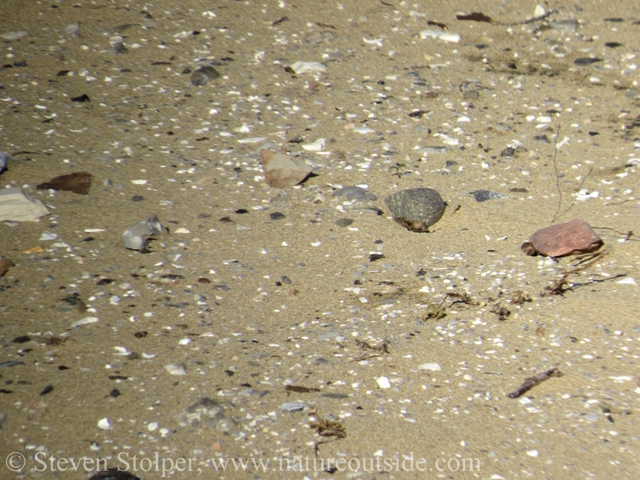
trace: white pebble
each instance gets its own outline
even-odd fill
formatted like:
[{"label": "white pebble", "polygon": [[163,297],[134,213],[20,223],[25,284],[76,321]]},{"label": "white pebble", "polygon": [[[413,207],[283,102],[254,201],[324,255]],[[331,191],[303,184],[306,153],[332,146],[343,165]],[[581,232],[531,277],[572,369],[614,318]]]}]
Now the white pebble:
[{"label": "white pebble", "polygon": [[99,428],[105,430],[111,429],[112,427],[108,418],[104,418],[100,420],[99,420],[97,425],[98,427]]},{"label": "white pebble", "polygon": [[388,378],[384,376],[380,377],[376,380],[381,389],[387,389],[391,387],[391,384]]},{"label": "white pebble", "polygon": [[441,371],[442,370],[441,366],[437,363],[433,362],[434,363],[427,363],[423,364],[418,367],[418,370]]}]

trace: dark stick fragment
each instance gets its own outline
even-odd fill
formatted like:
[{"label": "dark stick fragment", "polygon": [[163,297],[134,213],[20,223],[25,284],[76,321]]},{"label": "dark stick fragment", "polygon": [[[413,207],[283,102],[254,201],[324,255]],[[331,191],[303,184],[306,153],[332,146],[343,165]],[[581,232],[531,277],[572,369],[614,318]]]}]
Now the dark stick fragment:
[{"label": "dark stick fragment", "polygon": [[532,377],[525,378],[525,380],[519,388],[512,392],[508,394],[508,398],[517,398],[521,396],[535,386],[552,377],[560,377],[564,375],[555,367],[547,371]]}]

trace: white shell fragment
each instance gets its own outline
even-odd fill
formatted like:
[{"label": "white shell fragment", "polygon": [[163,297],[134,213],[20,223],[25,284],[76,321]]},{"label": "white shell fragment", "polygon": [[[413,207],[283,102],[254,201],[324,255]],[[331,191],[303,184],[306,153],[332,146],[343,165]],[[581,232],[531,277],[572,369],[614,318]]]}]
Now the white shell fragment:
[{"label": "white shell fragment", "polygon": [[427,363],[423,364],[418,367],[418,370],[437,371],[441,371],[442,369],[440,365],[437,363],[433,362],[431,363]]},{"label": "white shell fragment", "polygon": [[309,144],[302,145],[302,148],[308,151],[321,151],[325,148],[326,140],[325,138],[320,138],[315,141]]},{"label": "white shell fragment", "polygon": [[458,43],[460,40],[460,34],[451,33],[437,30],[425,30],[420,32],[420,38],[423,40],[430,38],[438,38],[446,42],[453,43]]},{"label": "white shell fragment", "polygon": [[49,212],[45,206],[40,201],[24,191],[22,188],[9,188],[0,190],[0,221],[38,221],[40,217],[48,214]]},{"label": "white shell fragment", "polygon": [[186,375],[186,370],[183,364],[169,364],[164,366],[165,369],[169,374],[174,375]]},{"label": "white shell fragment", "polygon": [[75,327],[89,324],[96,323],[99,321],[99,317],[86,317],[82,319],[72,323],[70,327]]},{"label": "white shell fragment", "polygon": [[142,220],[134,226],[130,227],[123,233],[122,238],[126,248],[136,250],[143,250],[149,237],[162,233],[162,226],[156,214],[152,214]]},{"label": "white shell fragment", "polygon": [[102,418],[104,419],[100,419],[97,424],[98,428],[102,429],[103,430],[108,430],[112,428],[112,427],[108,418]]},{"label": "white shell fragment", "polygon": [[300,74],[311,72],[314,73],[323,73],[327,71],[326,66],[318,62],[308,62],[298,61],[293,64],[290,67],[295,73]]},{"label": "white shell fragment", "polygon": [[391,384],[388,378],[384,376],[380,377],[376,380],[380,388],[385,389],[387,389],[391,387]]}]

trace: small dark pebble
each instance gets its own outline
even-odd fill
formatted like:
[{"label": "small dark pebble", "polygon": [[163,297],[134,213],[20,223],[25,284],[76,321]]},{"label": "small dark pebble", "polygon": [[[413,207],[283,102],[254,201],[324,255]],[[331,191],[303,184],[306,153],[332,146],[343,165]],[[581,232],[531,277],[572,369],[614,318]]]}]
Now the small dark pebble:
[{"label": "small dark pebble", "polygon": [[335,221],[335,225],[336,225],[339,227],[344,228],[350,226],[354,221],[353,219],[345,218],[340,218]]},{"label": "small dark pebble", "polygon": [[524,193],[528,192],[528,189],[520,187],[510,188],[510,192],[519,193]]},{"label": "small dark pebble", "polygon": [[93,237],[87,237],[81,241],[86,242],[90,242],[95,241],[95,238]]},{"label": "small dark pebble", "polygon": [[228,216],[220,218],[219,222],[229,223],[233,223],[233,220],[229,217]]},{"label": "small dark pebble", "polygon": [[608,18],[604,18],[603,21],[605,22],[616,23],[620,23],[624,22],[624,19],[617,17],[610,17]]},{"label": "small dark pebble", "polygon": [[239,209],[234,212],[237,214],[248,214],[249,212],[248,210],[244,209]]},{"label": "small dark pebble", "polygon": [[48,394],[54,390],[54,389],[53,385],[47,385],[42,391],[39,396],[43,396]]},{"label": "small dark pebble", "polygon": [[280,220],[286,218],[286,216],[280,212],[274,212],[269,214],[270,218],[270,219],[275,221]]},{"label": "small dark pebble", "polygon": [[499,194],[486,190],[478,190],[470,192],[474,197],[475,201],[479,202],[483,202],[489,200],[497,198],[502,198],[503,196]]},{"label": "small dark pebble", "polygon": [[281,278],[282,282],[286,284],[290,284],[292,283],[290,279],[286,276],[281,276]]},{"label": "small dark pebble", "polygon": [[385,254],[370,254],[369,256],[369,260],[370,262],[374,262],[383,258],[387,258],[383,255]]},{"label": "small dark pebble", "polygon": [[109,278],[103,278],[96,283],[96,286],[100,286],[109,284],[113,282],[114,282],[114,280]]},{"label": "small dark pebble", "polygon": [[120,391],[117,389],[115,388],[110,391],[109,396],[114,397],[112,398],[116,398],[121,395],[122,395]]},{"label": "small dark pebble", "polygon": [[173,280],[177,280],[184,279],[185,277],[181,275],[177,274],[164,274],[159,278]]},{"label": "small dark pebble", "polygon": [[298,144],[304,142],[304,140],[302,137],[298,136],[297,136],[287,141],[290,143]]},{"label": "small dark pebble", "polygon": [[66,76],[69,72],[70,74],[70,70],[61,70],[55,75],[58,76]]},{"label": "small dark pebble", "polygon": [[148,334],[148,332],[146,331],[141,331],[139,332],[135,332],[134,335],[137,338],[143,338],[147,336]]},{"label": "small dark pebble", "polygon": [[587,66],[597,62],[603,61],[601,59],[592,57],[590,58],[579,58],[574,61],[575,66],[576,65],[583,66]]},{"label": "small dark pebble", "polygon": [[132,197],[132,201],[135,202],[139,202],[144,200],[144,197],[140,195],[135,195]]},{"label": "small dark pebble", "polygon": [[202,278],[198,278],[197,282],[201,284],[210,284],[211,282],[212,281],[207,278],[201,277]]},{"label": "small dark pebble", "polygon": [[590,135],[588,136],[595,136],[600,135],[600,133],[595,131],[591,131],[587,133]]},{"label": "small dark pebble", "polygon": [[59,367],[58,365],[58,370],[65,371],[63,370],[68,370],[71,368],[64,365],[60,365]]},{"label": "small dark pebble", "polygon": [[23,336],[19,336],[13,339],[13,343],[18,343],[20,344],[29,342],[31,339],[29,336],[25,335]]},{"label": "small dark pebble", "polygon": [[71,100],[73,102],[78,102],[82,103],[84,102],[91,101],[89,96],[87,94],[83,94],[81,95],[76,97],[72,97]]},{"label": "small dark pebble", "polygon": [[17,61],[12,64],[16,67],[25,67],[27,66],[27,62],[25,61]]},{"label": "small dark pebble", "polygon": [[616,42],[606,42],[604,45],[609,48],[616,48],[622,46],[623,46],[623,44]]},{"label": "small dark pebble", "polygon": [[533,140],[538,142],[547,143],[547,144],[551,142],[549,140],[546,134],[541,134],[533,137]]},{"label": "small dark pebble", "polygon": [[372,243],[377,244],[382,244],[384,243],[383,240],[379,239],[376,240]]},{"label": "small dark pebble", "polygon": [[101,471],[92,476],[87,480],[141,480],[140,478],[130,473],[120,469],[120,466],[115,468],[111,468],[105,471]]}]

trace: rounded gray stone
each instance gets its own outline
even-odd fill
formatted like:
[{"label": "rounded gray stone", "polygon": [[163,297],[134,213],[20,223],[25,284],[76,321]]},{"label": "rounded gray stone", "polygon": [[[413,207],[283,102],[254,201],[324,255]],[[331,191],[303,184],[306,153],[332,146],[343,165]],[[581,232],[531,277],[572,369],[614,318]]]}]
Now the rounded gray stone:
[{"label": "rounded gray stone", "polygon": [[413,188],[394,193],[386,197],[384,201],[395,221],[412,231],[419,232],[427,232],[429,227],[436,223],[444,213],[446,205],[437,191],[429,188]]}]

